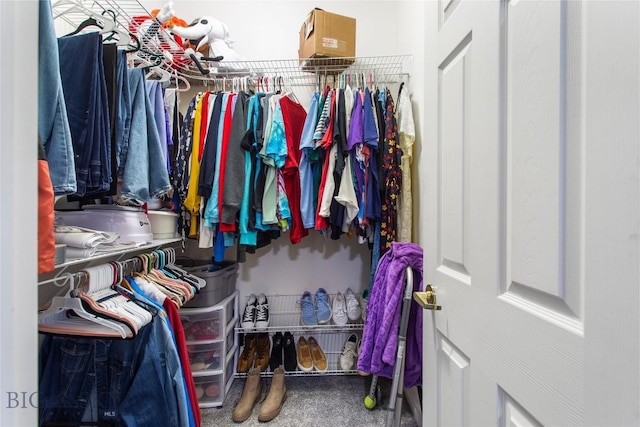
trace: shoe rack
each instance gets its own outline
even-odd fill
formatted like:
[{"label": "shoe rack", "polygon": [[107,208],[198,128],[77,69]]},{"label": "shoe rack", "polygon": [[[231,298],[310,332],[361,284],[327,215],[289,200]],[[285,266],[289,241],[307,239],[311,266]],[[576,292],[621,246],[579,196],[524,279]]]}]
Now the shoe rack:
[{"label": "shoe rack", "polygon": [[[318,371],[314,369],[308,372],[298,369],[294,371],[285,371],[285,376],[334,375],[358,375],[358,370],[342,370],[339,366],[339,359],[346,341],[352,333],[356,333],[361,339],[364,324],[362,320],[344,325],[335,325],[332,318],[328,324],[312,326],[301,325],[301,308],[299,302],[301,295],[267,295],[269,307],[269,326],[260,330],[242,328],[239,323],[235,328],[236,334],[269,333],[270,345],[272,345],[273,333],[290,331],[294,337],[297,351],[298,337],[303,336],[307,338],[313,335],[327,357],[328,367],[326,371]],[[273,376],[272,371],[261,372],[261,376]],[[247,373],[235,373],[238,378],[246,377]],[[239,309],[240,317],[246,300]],[[329,294],[332,302],[335,294]],[[238,347],[238,352],[242,350]]]},{"label": "shoe rack", "polygon": [[234,293],[217,304],[209,307],[195,308],[181,308],[179,313],[183,324],[192,373],[199,402],[200,408],[221,407],[235,377],[235,368],[237,361],[237,335],[234,328],[238,321],[238,303],[239,293],[236,289]]}]

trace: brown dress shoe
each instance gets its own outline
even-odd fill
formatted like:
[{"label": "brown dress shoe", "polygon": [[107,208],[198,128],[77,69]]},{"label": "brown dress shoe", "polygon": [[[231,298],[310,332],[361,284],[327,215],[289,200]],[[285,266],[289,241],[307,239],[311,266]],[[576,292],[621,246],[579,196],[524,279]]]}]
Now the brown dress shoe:
[{"label": "brown dress shoe", "polygon": [[286,388],[284,378],[284,368],[280,366],[274,370],[274,372],[270,388],[266,398],[260,408],[258,418],[259,422],[267,422],[272,420],[278,416],[286,399]]},{"label": "brown dress shoe", "polygon": [[268,333],[261,333],[257,335],[256,350],[256,354],[254,362],[254,367],[260,367],[260,371],[266,371],[269,365],[270,355],[270,341]]},{"label": "brown dress shoe", "polygon": [[243,422],[251,416],[255,404],[260,400],[261,394],[261,385],[260,368],[254,368],[247,376],[242,395],[235,408],[234,409],[232,416],[233,421],[238,422]]},{"label": "brown dress shoe", "polygon": [[246,334],[244,340],[244,347],[242,352],[238,358],[237,367],[237,373],[245,373],[249,371],[253,365],[256,351],[257,342],[255,334]]},{"label": "brown dress shoe", "polygon": [[317,371],[323,372],[327,370],[328,366],[327,359],[325,354],[313,336],[308,338],[308,343],[313,361],[313,365]]}]

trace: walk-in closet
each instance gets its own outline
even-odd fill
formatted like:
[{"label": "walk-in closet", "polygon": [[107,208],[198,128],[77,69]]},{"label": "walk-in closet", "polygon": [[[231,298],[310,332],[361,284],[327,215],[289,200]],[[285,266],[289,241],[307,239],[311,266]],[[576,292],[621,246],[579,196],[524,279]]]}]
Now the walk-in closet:
[{"label": "walk-in closet", "polygon": [[107,0],[0,1],[0,370],[0,426],[294,426],[639,425],[640,373],[639,265],[640,181],[640,3],[627,1],[467,0],[419,1]]},{"label": "walk-in closet", "polygon": [[[137,425],[208,426],[258,423],[324,425],[323,413],[329,405],[340,415],[332,425],[415,425],[421,422],[421,307],[409,302],[404,330],[399,326],[404,300],[422,287],[422,249],[414,241],[411,165],[417,137],[412,101],[413,54],[392,41],[371,43],[373,9],[364,14],[351,4],[333,10],[299,4],[290,12],[288,30],[269,28],[269,44],[255,50],[262,35],[238,20],[241,4],[194,3],[166,2],[53,0],[40,2],[39,108],[44,114],[41,128],[38,306],[39,356],[39,421],[41,425]],[[257,2],[264,25],[273,26],[285,16]]]}]

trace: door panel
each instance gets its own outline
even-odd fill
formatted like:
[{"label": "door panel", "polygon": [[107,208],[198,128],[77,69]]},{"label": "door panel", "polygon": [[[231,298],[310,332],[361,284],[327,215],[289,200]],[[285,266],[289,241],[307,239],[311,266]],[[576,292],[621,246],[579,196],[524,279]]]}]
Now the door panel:
[{"label": "door panel", "polygon": [[502,120],[507,124],[507,170],[505,174],[507,189],[507,243],[507,288],[525,292],[529,289],[561,298],[564,293],[564,227],[564,181],[566,137],[564,130],[564,118],[566,114],[564,90],[566,83],[564,77],[565,47],[563,33],[565,22],[561,22],[565,2],[508,1],[501,9],[503,25],[501,59],[507,65],[501,83],[506,85],[506,103]]},{"label": "door panel", "polygon": [[470,282],[469,272],[465,263],[468,239],[467,232],[469,225],[469,186],[467,170],[468,148],[468,124],[465,113],[465,103],[468,98],[465,88],[469,85],[465,84],[470,64],[470,37],[466,37],[439,67],[439,89],[438,100],[440,116],[438,145],[440,154],[439,198],[441,207],[438,245],[441,249],[439,257],[442,269],[451,270],[451,274],[458,274],[463,281]]},{"label": "door panel", "polygon": [[427,3],[426,99],[425,111],[427,191],[425,253],[427,282],[434,284],[442,312],[425,312],[424,425],[584,425],[584,261],[580,253],[584,243],[584,219],[583,106],[582,82],[581,56],[568,53],[581,50],[581,7],[570,2],[523,1]]},{"label": "door panel", "polygon": [[447,398],[440,403],[441,412],[438,423],[442,425],[449,425],[464,426],[469,425],[470,391],[470,372],[469,359],[447,340],[445,336],[439,335],[439,346],[440,352],[438,360],[438,369],[440,389],[438,391],[439,395]]}]

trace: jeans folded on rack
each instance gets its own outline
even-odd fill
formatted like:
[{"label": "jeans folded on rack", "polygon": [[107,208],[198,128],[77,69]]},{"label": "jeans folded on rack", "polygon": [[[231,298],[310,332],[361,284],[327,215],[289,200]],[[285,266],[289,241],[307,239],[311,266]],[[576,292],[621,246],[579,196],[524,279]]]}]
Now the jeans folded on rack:
[{"label": "jeans folded on rack", "polygon": [[[167,391],[166,365],[160,360],[156,328],[162,328],[161,320],[156,318],[152,323],[141,329],[135,337],[129,340],[88,338],[82,337],[47,335],[41,345],[39,399],[40,422],[80,422],[85,414],[90,414],[92,421],[107,421],[119,426],[140,425],[178,425],[178,407],[175,395]],[[89,404],[93,392],[96,397],[95,408]]]},{"label": "jeans folded on rack", "polygon": [[165,118],[165,110],[163,89],[159,81],[147,81],[146,84],[147,93],[149,100],[153,117],[158,133],[160,142],[160,146],[165,162],[168,172],[169,170],[169,166],[167,148],[167,134]]},{"label": "jeans folded on rack", "polygon": [[121,197],[126,201],[142,204],[154,197],[160,197],[166,194],[170,189],[169,178],[158,132],[148,99],[145,86],[144,69],[129,69],[128,73],[130,93],[132,105],[131,110],[131,123],[128,147],[123,169]]},{"label": "jeans folded on rack", "polygon": [[108,103],[102,58],[102,36],[96,32],[59,38],[58,45],[60,53],[60,70],[74,150],[77,185],[77,195],[82,196],[89,193],[101,192],[109,189],[111,180],[110,157],[110,136]]},{"label": "jeans folded on rack", "polygon": [[60,73],[60,64],[58,46],[53,20],[50,0],[40,0],[39,5],[39,41],[38,98],[38,131],[41,142],[44,146],[49,164],[49,172],[55,195],[63,195],[75,193],[77,189],[74,155],[71,133]]},{"label": "jeans folded on rack", "polygon": [[121,179],[124,169],[125,160],[127,155],[129,140],[131,121],[131,104],[126,51],[119,49],[117,60],[117,79],[116,98],[118,103],[117,112],[116,128],[114,137],[116,144],[116,155],[118,171],[117,176]]}]

